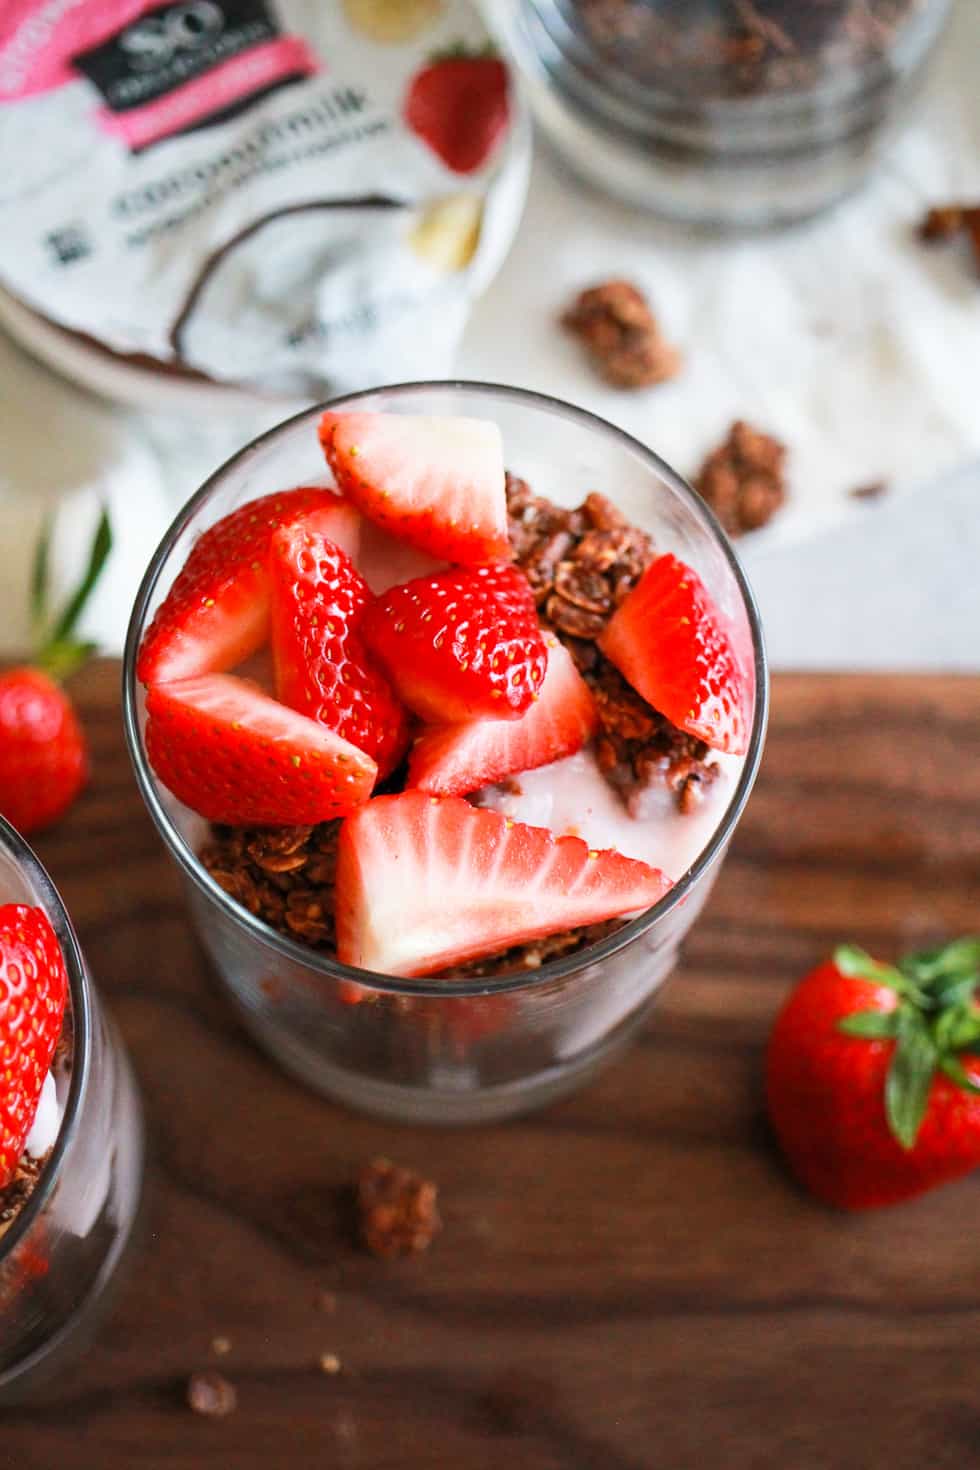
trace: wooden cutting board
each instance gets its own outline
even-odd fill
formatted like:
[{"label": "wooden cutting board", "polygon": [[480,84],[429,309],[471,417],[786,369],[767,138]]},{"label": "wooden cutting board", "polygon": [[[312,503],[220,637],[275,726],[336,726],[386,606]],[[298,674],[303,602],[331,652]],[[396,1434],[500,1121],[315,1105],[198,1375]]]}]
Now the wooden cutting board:
[{"label": "wooden cutting board", "polygon": [[[949,677],[779,677],[764,770],[711,903],[648,1030],[625,1058],[577,1097],[518,1123],[462,1132],[383,1125],[330,1106],[285,1078],[246,1039],[217,990],[187,925],[175,875],[141,807],[123,748],[115,664],[93,665],[74,686],[96,756],[93,784],[70,818],[37,844],[73,914],[98,981],[125,1033],[143,1086],[152,1132],[143,1250],[94,1349],[61,1380],[47,1405],[4,1413],[0,1427],[0,1465],[18,1470],[323,1466],[368,1470],[666,1470],[871,1470],[966,1470],[980,1460],[980,1175],[902,1208],[849,1218],[804,1199],[784,1172],[768,1137],[760,1090],[762,1052],[773,1012],[789,983],[845,936],[885,953],[980,927],[980,680]],[[346,1192],[360,1162],[383,1152],[438,1181],[446,1227],[425,1258],[382,1265],[353,1246]],[[221,1422],[198,1419],[183,1404],[188,1373],[216,1365],[238,1386],[238,1412]],[[343,1363],[335,1377],[317,1368],[325,1351]],[[337,1298],[332,1316],[316,1306],[324,1288]],[[233,1344],[220,1360],[210,1350],[216,1335]]]}]

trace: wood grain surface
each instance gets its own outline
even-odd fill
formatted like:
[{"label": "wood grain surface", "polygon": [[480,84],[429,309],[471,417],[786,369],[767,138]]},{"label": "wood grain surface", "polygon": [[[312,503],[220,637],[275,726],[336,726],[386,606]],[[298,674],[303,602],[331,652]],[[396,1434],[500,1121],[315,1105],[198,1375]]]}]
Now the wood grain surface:
[{"label": "wood grain surface", "polygon": [[[246,1039],[217,990],[187,925],[175,876],[141,806],[123,750],[115,664],[95,664],[74,684],[96,757],[93,784],[73,814],[37,844],[74,916],[98,982],[130,1044],[148,1108],[152,1139],[142,1248],[94,1348],[60,1379],[45,1405],[5,1412],[0,1430],[0,1465],[18,1470],[320,1466],[359,1470],[650,1470],[871,1470],[968,1470],[980,1461],[980,1175],[893,1211],[846,1217],[809,1202],[788,1179],[767,1136],[760,1086],[762,1052],[773,1012],[789,983],[845,936],[886,954],[980,925],[980,681],[947,677],[782,677],[776,680],[771,735],[761,778],[709,907],[648,1030],[625,1058],[577,1097],[518,1123],[451,1132],[374,1123],[327,1104],[283,1077]],[[425,1258],[382,1265],[352,1244],[346,1192],[360,1162],[382,1152],[438,1181],[446,1228]],[[182,1399],[189,1372],[217,1366],[238,1386],[238,1411],[222,1421],[194,1417]],[[342,1360],[334,1377],[317,1368],[324,1351]],[[323,1288],[336,1295],[333,1315],[316,1306]],[[215,1335],[231,1340],[227,1357],[211,1353]]]}]

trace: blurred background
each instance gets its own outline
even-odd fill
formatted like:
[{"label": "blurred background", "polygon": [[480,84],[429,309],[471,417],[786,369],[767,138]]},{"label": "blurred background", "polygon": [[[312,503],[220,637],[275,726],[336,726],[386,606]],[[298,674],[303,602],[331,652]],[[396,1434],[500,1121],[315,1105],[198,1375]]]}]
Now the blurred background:
[{"label": "blurred background", "polygon": [[736,536],[758,595],[776,668],[978,668],[980,661],[980,6],[972,0],[589,0],[204,0],[167,4],[8,0],[0,16],[0,529],[0,654],[29,645],[29,563],[45,517],[53,518],[52,573],[65,590],[76,580],[103,504],[110,512],[115,544],[83,629],[109,653],[121,650],[131,599],[150,554],[174,512],[220,462],[257,432],[312,401],[385,382],[454,376],[526,386],[585,406],[635,434],[694,482]]}]

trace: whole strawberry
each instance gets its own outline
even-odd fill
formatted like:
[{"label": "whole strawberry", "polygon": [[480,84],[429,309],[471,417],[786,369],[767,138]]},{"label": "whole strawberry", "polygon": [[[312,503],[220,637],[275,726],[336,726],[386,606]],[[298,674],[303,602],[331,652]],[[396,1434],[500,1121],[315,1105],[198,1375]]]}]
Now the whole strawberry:
[{"label": "whole strawberry", "polygon": [[44,1080],[49,1070],[60,1033],[67,995],[67,977],[60,945],[43,910],[21,904],[0,905],[0,1053],[4,1058],[0,1081],[0,1190],[6,1187],[14,1177],[35,1116]]},{"label": "whole strawberry", "polygon": [[980,1162],[980,939],[967,937],[939,949],[908,955],[895,967],[879,963],[860,950],[847,945],[804,978],[787,999],[775,1022],[767,1054],[767,1093],[770,1121],[794,1171],[811,1193],[838,1207],[858,1209],[894,1203],[972,1171]]},{"label": "whole strawberry", "polygon": [[44,535],[38,549],[33,578],[33,617],[40,634],[40,647],[31,665],[15,667],[0,675],[0,814],[25,835],[52,823],[66,811],[84,786],[88,776],[87,746],[71,700],[59,684],[93,652],[92,645],[77,641],[74,635],[79,617],[109,555],[113,541],[106,516],[101,517],[81,584],[52,624],[46,627],[48,534]]},{"label": "whole strawberry", "polygon": [[505,63],[493,54],[468,52],[462,46],[437,55],[412,78],[403,104],[403,115],[407,126],[437,154],[448,169],[459,174],[473,173],[484,165],[494,152],[507,128],[509,116],[508,75]]}]

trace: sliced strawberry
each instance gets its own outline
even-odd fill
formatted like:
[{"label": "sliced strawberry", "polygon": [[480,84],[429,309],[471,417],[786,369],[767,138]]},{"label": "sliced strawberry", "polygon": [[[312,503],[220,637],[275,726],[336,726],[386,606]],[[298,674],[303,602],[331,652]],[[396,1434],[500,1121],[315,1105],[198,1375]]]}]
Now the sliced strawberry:
[{"label": "sliced strawberry", "polygon": [[326,727],[282,705],[242,679],[227,674],[213,674],[150,688],[146,701],[148,719],[145,738],[148,758],[160,780],[180,801],[210,821],[231,825],[285,826],[313,824],[343,816],[368,799],[378,773],[374,760]]},{"label": "sliced strawberry", "polygon": [[504,468],[499,428],[491,422],[460,417],[429,417],[360,413],[326,412],[318,428],[322,447],[342,493],[385,530],[440,560],[469,565],[495,560],[509,560],[511,554],[507,531]]},{"label": "sliced strawberry", "polygon": [[378,597],[394,586],[445,570],[445,563],[384,531],[370,519],[362,517],[360,540],[356,558],[357,567],[372,592]]},{"label": "sliced strawberry", "polygon": [[576,669],[570,654],[553,635],[545,635],[548,652],[547,672],[538,697],[518,720],[479,720],[425,730],[412,748],[407,785],[438,795],[463,795],[515,773],[530,770],[575,753],[595,734],[598,718],[592,695]]},{"label": "sliced strawberry", "polygon": [[752,715],[752,682],[749,659],[739,654],[734,633],[695,572],[671,554],[653,560],[597,639],[600,648],[644,699],[679,727],[718,750],[739,753],[746,751]]},{"label": "sliced strawberry", "polygon": [[455,568],[393,588],[365,611],[362,626],[365,642],[382,663],[405,704],[424,718],[445,724],[481,718],[516,719],[531,705],[542,685],[547,663],[547,652],[528,581],[516,568],[499,564],[468,569]]},{"label": "sliced strawberry", "polygon": [[145,633],[137,661],[137,676],[145,685],[230,669],[253,654],[268,637],[269,585],[266,563],[272,533],[313,508],[328,509],[333,517],[332,538],[351,555],[356,555],[359,518],[354,510],[327,488],[308,486],[269,495],[242,506],[204,532],[192,548],[186,562]]},{"label": "sliced strawberry", "polygon": [[614,851],[594,852],[578,837],[556,837],[546,829],[527,826],[453,796],[442,798],[411,791],[374,799],[352,815],[341,828],[336,879],[337,954],[342,962],[377,972],[406,976],[433,974],[461,962],[559,931],[645,909],[657,902],[672,885],[662,872]]},{"label": "sliced strawberry", "polygon": [[272,591],[271,625],[277,696],[286,704],[331,729],[375,759],[382,777],[397,765],[408,743],[408,719],[384,675],[372,665],[358,631],[365,610],[375,599],[349,557],[330,538],[336,514],[331,510],[312,512],[290,525],[281,527],[272,538],[269,562]]},{"label": "sliced strawberry", "polygon": [[41,909],[11,902],[0,907],[0,1053],[3,1059],[0,1090],[0,1190],[13,1180],[30,1132],[61,1030],[68,989],[67,975],[60,945],[47,917]]}]

